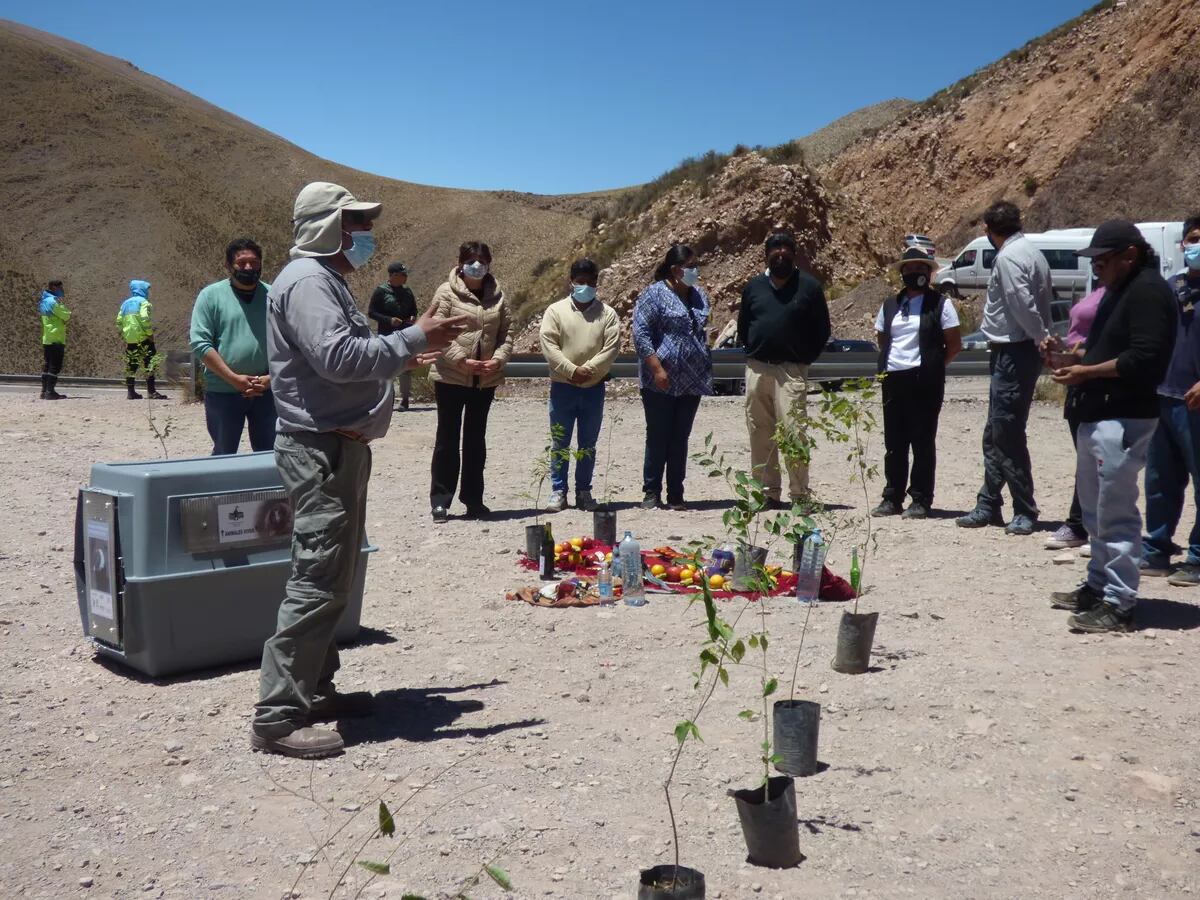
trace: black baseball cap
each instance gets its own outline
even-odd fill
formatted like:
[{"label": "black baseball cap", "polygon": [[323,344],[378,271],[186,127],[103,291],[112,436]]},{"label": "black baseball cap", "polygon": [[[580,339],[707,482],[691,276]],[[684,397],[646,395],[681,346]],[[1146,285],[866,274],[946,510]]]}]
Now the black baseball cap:
[{"label": "black baseball cap", "polygon": [[1122,219],[1114,219],[1102,223],[1095,231],[1088,247],[1076,251],[1078,256],[1093,258],[1114,251],[1124,250],[1131,246],[1140,245],[1145,242],[1142,234],[1132,222]]},{"label": "black baseball cap", "polygon": [[387,270],[389,275],[396,274],[407,274],[408,270],[406,266],[401,262],[397,261],[389,264]]}]

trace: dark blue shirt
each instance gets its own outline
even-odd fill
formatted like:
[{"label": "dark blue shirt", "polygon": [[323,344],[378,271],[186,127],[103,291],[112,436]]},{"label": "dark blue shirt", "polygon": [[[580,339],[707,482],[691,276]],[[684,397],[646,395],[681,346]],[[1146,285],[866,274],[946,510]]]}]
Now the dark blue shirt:
[{"label": "dark blue shirt", "polygon": [[1196,306],[1200,304],[1200,279],[1190,280],[1186,269],[1171,278],[1169,283],[1177,299],[1180,319],[1172,356],[1165,380],[1158,390],[1159,395],[1182,400],[1187,391],[1200,381],[1200,328],[1193,327]]}]

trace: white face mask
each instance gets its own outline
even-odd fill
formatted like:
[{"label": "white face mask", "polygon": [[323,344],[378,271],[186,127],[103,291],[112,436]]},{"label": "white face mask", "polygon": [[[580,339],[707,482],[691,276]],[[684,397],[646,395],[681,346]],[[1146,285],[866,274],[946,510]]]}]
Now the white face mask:
[{"label": "white face mask", "polygon": [[698,284],[700,280],[700,274],[698,266],[697,267],[683,268],[681,279],[686,286],[694,286]]},{"label": "white face mask", "polygon": [[464,276],[474,279],[482,279],[487,275],[489,266],[481,261],[473,261],[463,265],[461,269]]}]

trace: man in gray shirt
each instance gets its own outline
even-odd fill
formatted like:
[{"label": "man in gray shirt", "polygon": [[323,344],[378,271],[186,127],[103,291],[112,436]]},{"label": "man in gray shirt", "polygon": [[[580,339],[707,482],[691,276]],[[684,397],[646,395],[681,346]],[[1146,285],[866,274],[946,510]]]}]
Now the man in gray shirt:
[{"label": "man in gray shirt", "polygon": [[432,363],[465,326],[465,317],[435,319],[427,315],[413,325],[386,336],[373,335],[344,278],[366,262],[374,248],[373,226],[382,204],[359,202],[342,186],[318,181],[301,189],[294,206],[295,243],[290,252],[291,260],[275,280],[268,295],[267,352],[277,412],[276,463],[293,505],[292,571],[278,615],[277,633],[265,643],[260,678],[260,695],[251,729],[251,746],[257,750],[310,759],[340,754],[344,743],[336,731],[311,727],[311,722],[370,713],[373,699],[367,694],[340,694],[334,689],[332,677],[340,665],[333,634],[354,584],[364,533],[366,492],[371,466],[369,442],[385,435],[393,412],[392,378],[408,368]]},{"label": "man in gray shirt", "polygon": [[1000,200],[984,213],[985,234],[997,251],[987,289],[982,330],[989,342],[991,379],[987,419],[983,435],[984,479],[974,510],[956,520],[958,526],[971,528],[1003,524],[1001,488],[1008,484],[1015,515],[1005,529],[1008,534],[1027,535],[1033,532],[1038,517],[1026,431],[1028,416],[1042,362],[1038,346],[1048,334],[1053,293],[1050,269],[1045,257],[1022,233],[1020,212],[1014,204]]}]

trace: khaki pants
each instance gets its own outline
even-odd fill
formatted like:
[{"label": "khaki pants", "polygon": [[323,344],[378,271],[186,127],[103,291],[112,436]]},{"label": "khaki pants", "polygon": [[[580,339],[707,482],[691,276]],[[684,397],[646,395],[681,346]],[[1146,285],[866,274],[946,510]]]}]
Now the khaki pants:
[{"label": "khaki pants", "polygon": [[[771,364],[747,358],[746,378],[746,417],[750,440],[752,476],[761,481],[769,498],[776,500],[781,499],[781,477],[778,449],[774,439],[775,426],[795,407],[802,416],[807,414],[808,365],[795,363]],[[809,480],[807,463],[799,462],[789,467],[789,495],[792,500],[807,497]]]},{"label": "khaki pants", "polygon": [[275,458],[284,486],[293,502],[292,572],[279,610],[276,634],[265,643],[260,678],[260,699],[254,716],[254,730],[266,737],[279,738],[305,726],[313,699],[329,691],[340,662],[334,639],[334,630],[349,600],[363,543],[367,487],[371,469],[371,451],[366,445],[336,433],[279,433],[275,445]]}]

